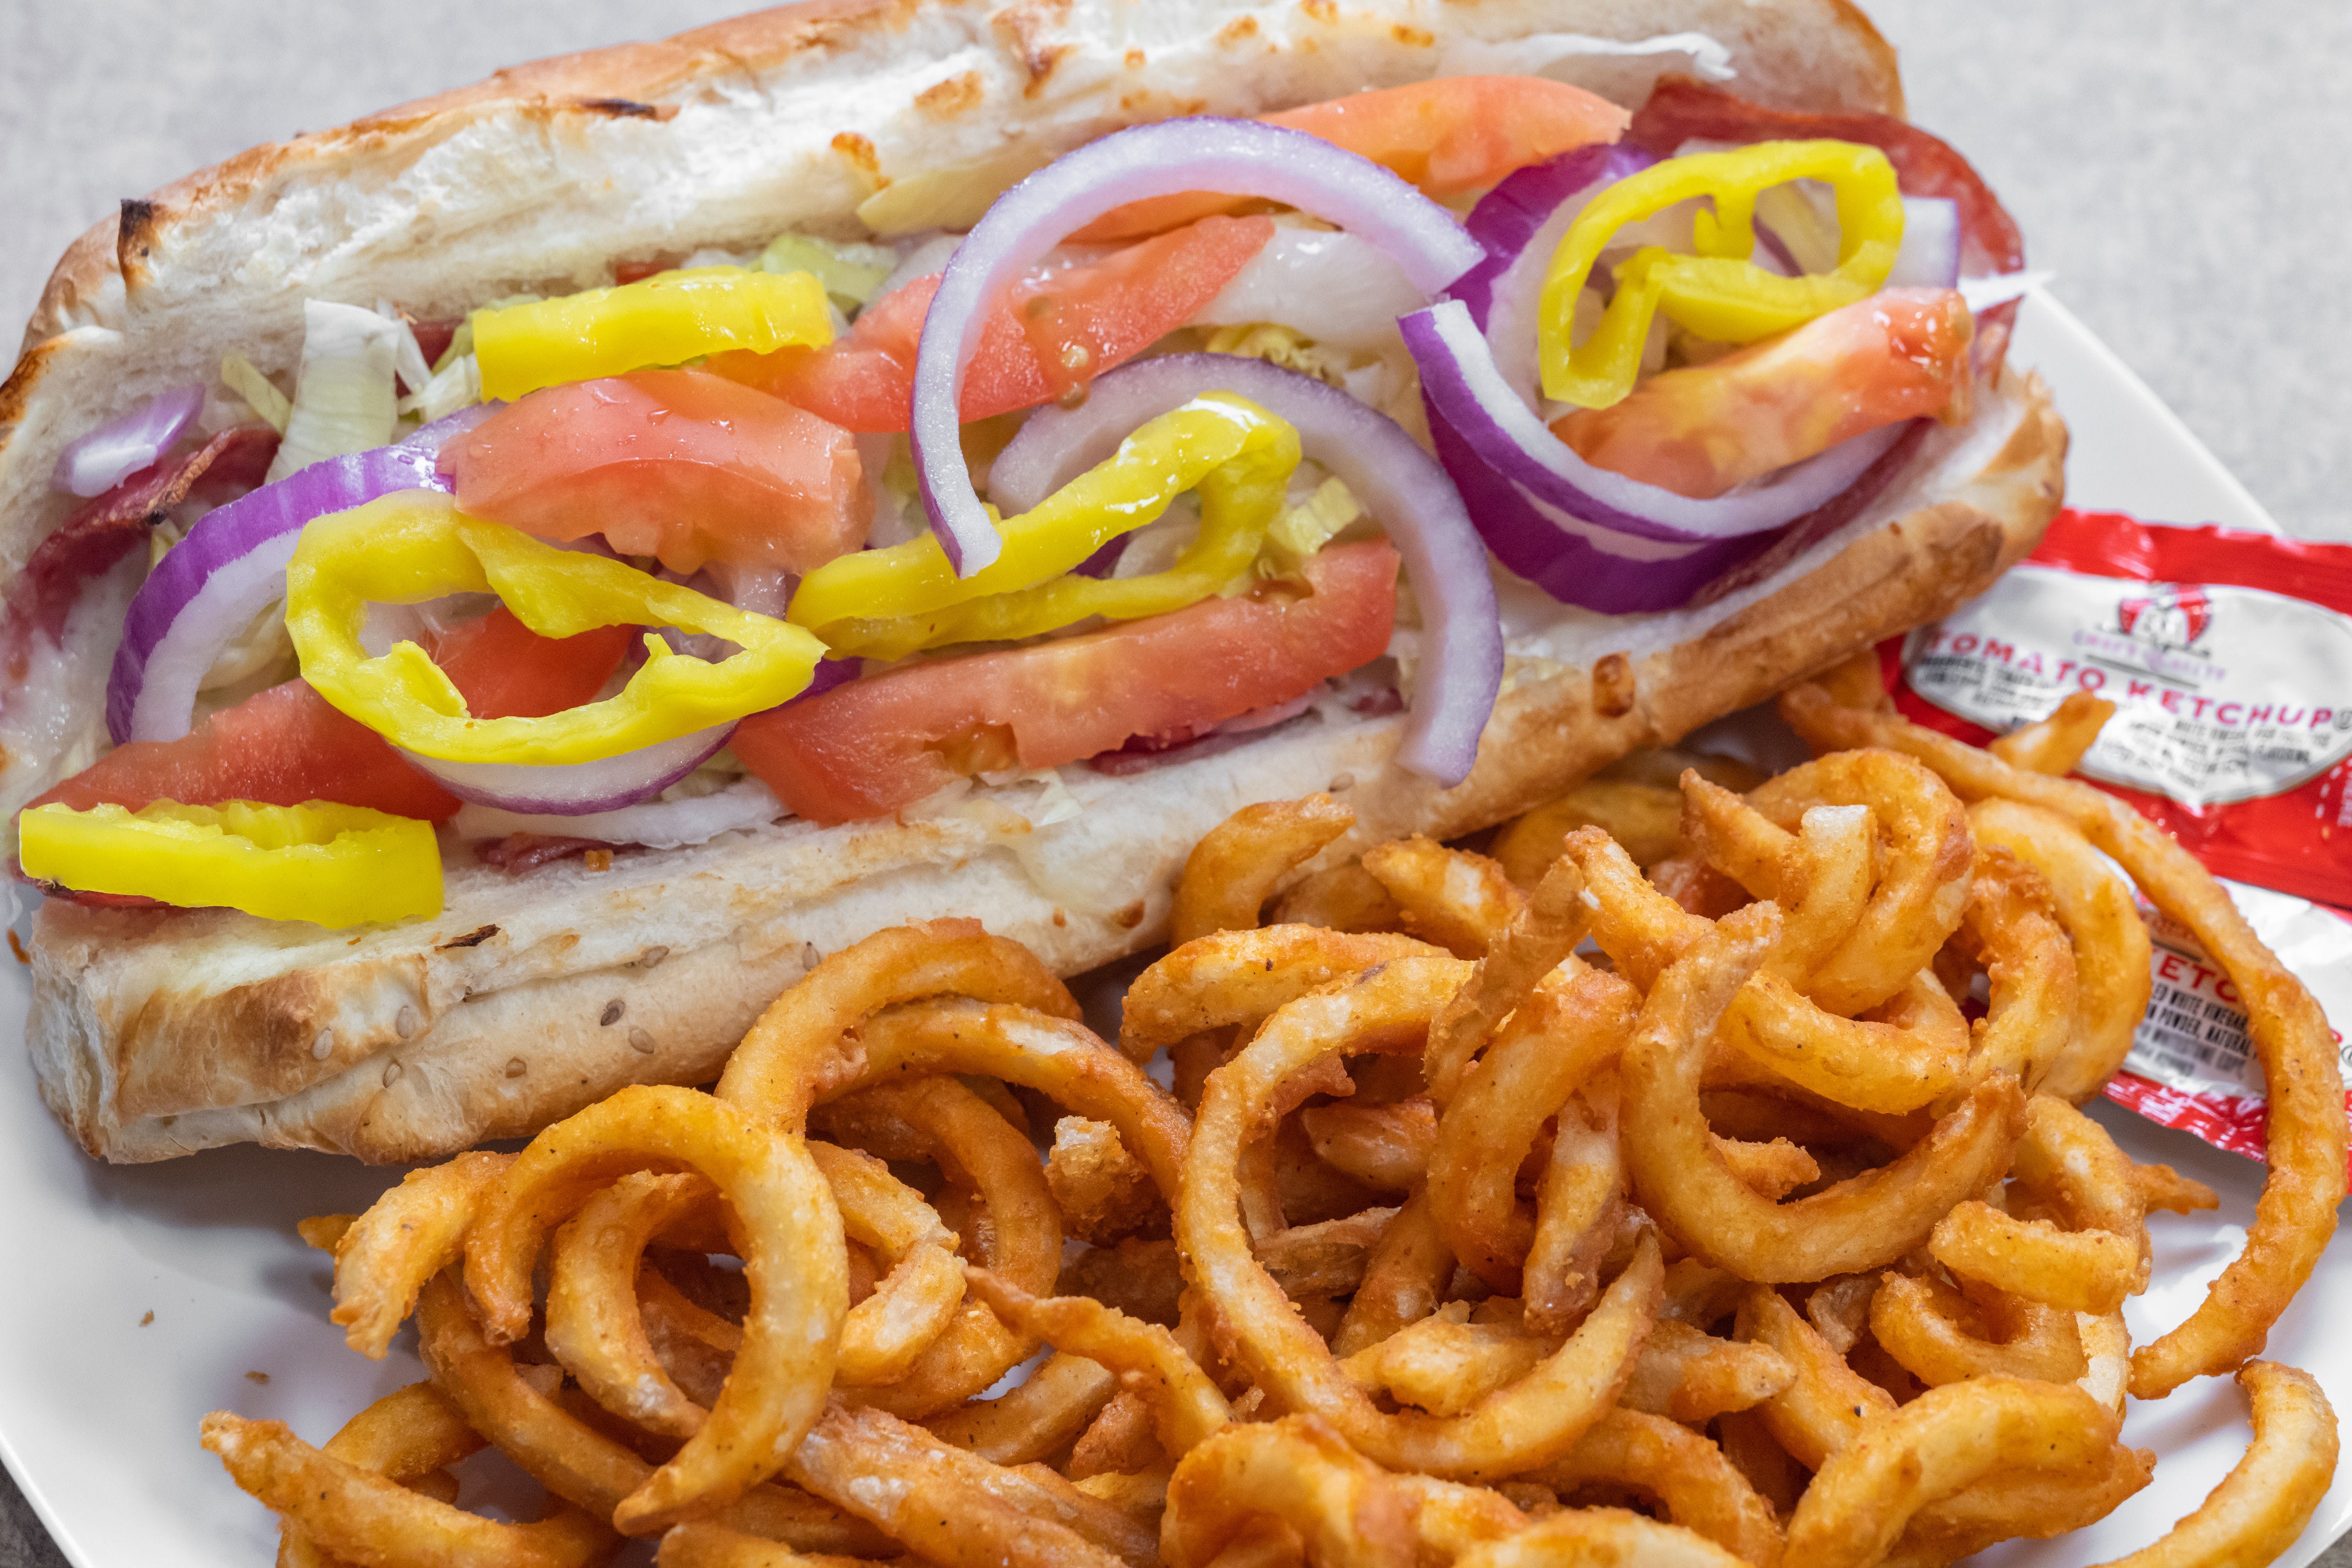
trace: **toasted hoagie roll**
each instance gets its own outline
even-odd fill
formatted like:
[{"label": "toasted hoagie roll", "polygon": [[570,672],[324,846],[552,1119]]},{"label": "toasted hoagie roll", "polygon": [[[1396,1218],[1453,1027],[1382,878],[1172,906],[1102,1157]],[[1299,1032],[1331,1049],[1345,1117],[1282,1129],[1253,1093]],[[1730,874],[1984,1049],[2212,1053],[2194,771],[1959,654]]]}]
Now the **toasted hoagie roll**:
[{"label": "toasted hoagie roll", "polygon": [[[34,918],[31,1044],[47,1103],[94,1155],[136,1162],[242,1141],[409,1162],[533,1130],[630,1081],[708,1082],[758,1012],[821,955],[902,920],[972,916],[1072,974],[1166,939],[1173,881],[1198,837],[1243,804],[1328,791],[1356,823],[1313,867],[1404,834],[1462,835],[1523,810],[1633,748],[1664,743],[1971,596],[2031,549],[2060,500],[2065,434],[2039,380],[2002,366],[1994,316],[1980,315],[1964,393],[1919,426],[1860,510],[1769,550],[1677,607],[1612,614],[1572,605],[1496,565],[1501,683],[1466,778],[1399,763],[1427,722],[1412,585],[1385,659],[1242,716],[1048,767],[967,766],[950,785],[866,816],[783,801],[756,823],[674,848],[616,846],[520,868],[550,837],[541,815],[441,814],[442,913],[342,930],[215,908],[124,907],[58,889]],[[668,41],[547,60],[340,129],[257,149],[134,203],[70,248],[47,289],[0,402],[0,555],[29,605],[39,545],[90,503],[52,489],[68,444],[175,387],[203,384],[207,404],[182,447],[268,415],[268,393],[224,382],[225,355],[300,399],[308,300],[392,310],[422,326],[511,299],[612,286],[660,268],[753,257],[782,233],[915,265],[929,237],[968,230],[1023,175],[1120,127],[1192,114],[1255,117],[1437,78],[1532,74],[1639,110],[1663,79],[1708,78],[1748,103],[1802,116],[1902,114],[1892,53],[1854,9],[1835,0],[1529,0],[1503,4],[808,4],[750,16]],[[21,641],[15,688],[0,705],[0,794],[12,810],[105,761],[108,686],[143,548]],[[1160,350],[1236,347],[1196,313]],[[1407,374],[1380,410],[1425,433]],[[891,449],[859,433],[864,484],[881,489]],[[149,501],[155,526],[191,526],[187,490]],[[1435,195],[1459,216],[1481,187]],[[1378,540],[1376,510],[1343,539]]]}]

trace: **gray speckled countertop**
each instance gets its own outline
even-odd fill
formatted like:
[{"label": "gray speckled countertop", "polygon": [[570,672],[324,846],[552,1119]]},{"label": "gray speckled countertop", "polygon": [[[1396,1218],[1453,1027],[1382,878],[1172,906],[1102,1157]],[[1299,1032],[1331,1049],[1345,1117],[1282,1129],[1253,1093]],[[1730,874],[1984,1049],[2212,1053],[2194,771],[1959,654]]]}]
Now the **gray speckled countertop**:
[{"label": "gray speckled countertop", "polygon": [[[2056,271],[2055,291],[2152,386],[2291,532],[2352,540],[2352,395],[2340,381],[2352,351],[2352,5],[2296,0],[1864,0],[1902,57],[1913,117],[1960,146],[2021,222],[2033,265]],[[0,22],[0,320],[23,320],[58,252],[115,203],[257,142],[343,121],[537,56],[683,30],[739,9],[724,0],[573,0],[560,8],[457,0],[170,3],[166,0],[4,0]],[[15,1489],[0,1477],[0,1568],[55,1568],[63,1562]],[[2352,1568],[2350,1541],[2327,1552],[2322,1568]]]}]

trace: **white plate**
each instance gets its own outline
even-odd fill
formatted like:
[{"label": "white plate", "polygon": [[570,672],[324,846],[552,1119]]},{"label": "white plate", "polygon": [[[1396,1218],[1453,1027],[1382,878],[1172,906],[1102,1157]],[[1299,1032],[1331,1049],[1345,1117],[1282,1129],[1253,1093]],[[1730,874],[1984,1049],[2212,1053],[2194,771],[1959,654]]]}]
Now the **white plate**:
[{"label": "white plate", "polygon": [[[0,1455],[69,1559],[82,1568],[263,1568],[276,1551],[273,1517],[237,1490],[195,1441],[198,1418],[215,1407],[280,1419],[320,1442],[365,1403],[422,1375],[407,1338],[380,1364],[352,1355],[326,1319],[328,1268],[292,1232],[304,1215],[361,1208],[395,1175],[326,1156],[229,1149],[147,1167],[109,1168],[86,1160],[40,1108],[25,1055],[0,1050],[0,1210],[20,1281],[0,1291]],[[2072,487],[2078,504],[2130,510],[2148,518],[2275,529],[2252,500],[2132,374],[2053,300],[2029,300],[2012,354],[2049,377],[2073,428]],[[2000,1549],[2001,1564],[2098,1563],[2150,1541],[2197,1502],[2235,1461],[2246,1438],[2241,1397],[2228,1380],[2206,1380],[2128,1415],[2127,1437],[2159,1453],[2158,1481],[2096,1528],[2053,1542]],[[2169,1162],[2222,1193],[2221,1217],[2157,1218],[2157,1283],[2128,1310],[2137,1340],[2179,1321],[2240,1243],[2260,1186],[2260,1168],[2108,1109],[2101,1116],[2133,1156]],[[2267,1354],[2315,1371],[2340,1406],[2352,1407],[2352,1253],[2336,1248],[2273,1334]],[[2352,1484],[2340,1480],[2285,1568],[2301,1568],[2352,1521]],[[0,1040],[17,1037],[29,991],[20,970],[0,959]]]}]

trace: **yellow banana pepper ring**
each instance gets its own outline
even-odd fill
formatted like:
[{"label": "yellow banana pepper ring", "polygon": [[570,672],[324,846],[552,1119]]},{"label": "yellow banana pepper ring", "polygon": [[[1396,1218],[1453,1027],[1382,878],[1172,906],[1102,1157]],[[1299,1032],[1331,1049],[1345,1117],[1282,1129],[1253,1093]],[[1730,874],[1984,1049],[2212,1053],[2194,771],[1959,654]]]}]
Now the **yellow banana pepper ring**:
[{"label": "yellow banana pepper ring", "polygon": [[[1003,552],[990,567],[959,581],[934,536],[835,559],[805,577],[787,611],[792,623],[817,627],[835,652],[890,659],[951,643],[1028,637],[1096,616],[1117,621],[1168,613],[1246,580],[1301,455],[1296,428],[1244,397],[1209,392],[1138,428],[1112,455],[1026,512],[1002,521]],[[1179,493],[1198,489],[1202,519],[1200,536],[1166,572],[1126,579],[1096,579],[1068,574],[1107,542],[1157,520]]]},{"label": "yellow banana pepper ring", "polygon": [[[732,606],[603,556],[552,547],[508,526],[467,517],[446,494],[405,490],[308,523],[288,569],[287,623],[304,679],[336,708],[402,748],[444,761],[551,765],[591,762],[649,746],[778,705],[804,690],[825,647],[809,631]],[[401,641],[380,658],[370,658],[358,638],[370,603],[415,604],[452,594],[494,592],[526,626],[559,639],[610,624],[666,626],[718,637],[743,650],[716,664],[674,651],[658,637],[647,637],[648,658],[617,695],[542,718],[475,719],[447,676],[414,642]]]},{"label": "yellow banana pepper ring", "polygon": [[[1883,151],[1856,143],[1822,140],[1770,142],[1668,160],[1615,184],[1596,196],[1572,223],[1550,260],[1538,302],[1538,349],[1544,395],[1597,409],[1621,401],[1634,385],[1654,315],[1660,311],[1703,339],[1746,343],[1791,329],[1876,292],[1893,268],[1903,237],[1904,214],[1895,173]],[[1765,189],[1806,177],[1827,182],[1835,191],[1840,236],[1837,268],[1827,273],[1785,279],[1753,264],[1755,204]],[[1601,253],[1621,227],[1696,197],[1712,197],[1713,209],[1695,215],[1696,256],[1683,256],[1646,246],[1616,269],[1616,292],[1587,342],[1572,345],[1576,303]]]},{"label": "yellow banana pepper ring", "polygon": [[778,274],[722,266],[665,272],[633,283],[513,306],[478,310],[470,316],[473,345],[485,400],[511,400],[545,386],[618,374],[650,366],[677,365],[700,356],[737,348],[765,354],[787,347],[824,347],[833,338],[823,282],[806,270]]},{"label": "yellow banana pepper ring", "polygon": [[27,876],[80,891],[143,896],[181,907],[228,907],[269,919],[306,921],[333,929],[436,916],[443,908],[442,866],[432,825],[358,806],[319,801],[289,807],[245,801],[204,807],[161,800],[134,813],[117,804],[80,812],[58,802],[27,810],[19,817],[20,860]]}]

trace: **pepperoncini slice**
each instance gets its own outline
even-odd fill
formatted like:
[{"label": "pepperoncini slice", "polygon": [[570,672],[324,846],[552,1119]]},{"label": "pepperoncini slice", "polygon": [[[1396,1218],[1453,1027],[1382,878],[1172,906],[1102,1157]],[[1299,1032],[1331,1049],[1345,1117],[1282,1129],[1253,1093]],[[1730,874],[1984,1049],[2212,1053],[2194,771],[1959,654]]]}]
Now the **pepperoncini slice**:
[{"label": "pepperoncini slice", "polygon": [[[956,580],[936,539],[929,534],[898,546],[837,558],[809,574],[794,595],[787,619],[817,629],[835,653],[892,658],[951,643],[1029,637],[1096,616],[1117,621],[1168,613],[1246,581],[1301,455],[1296,428],[1245,398],[1213,391],[1147,423],[1125,439],[1115,453],[1026,512],[1002,521],[1003,552],[992,565],[966,579]],[[1202,520],[1199,536],[1167,571],[1127,579],[1097,579],[1069,574],[1107,542],[1157,520],[1179,493],[1198,489]]]},{"label": "pepperoncini slice", "polygon": [[58,802],[25,811],[19,818],[20,860],[27,876],[79,891],[144,896],[181,907],[227,907],[270,919],[307,921],[331,929],[436,916],[443,908],[442,866],[432,825],[362,807],[320,801],[289,806],[236,801],[206,807],[160,800],[134,812],[110,803],[80,812]]},{"label": "pepperoncini slice", "polygon": [[[1903,237],[1904,214],[1895,171],[1883,151],[1857,143],[1823,140],[1770,142],[1668,160],[1615,184],[1598,195],[1570,226],[1549,264],[1538,301],[1538,348],[1544,395],[1590,407],[1606,407],[1627,396],[1635,383],[1653,318],[1659,311],[1699,336],[1721,342],[1748,342],[1791,329],[1875,292],[1893,268]],[[1822,180],[1834,189],[1839,225],[1838,266],[1829,272],[1787,279],[1752,262],[1756,198],[1768,188],[1805,178]],[[1602,250],[1621,228],[1696,197],[1711,197],[1713,210],[1696,213],[1694,257],[1646,246],[1616,268],[1616,290],[1588,342],[1576,347],[1572,335],[1576,302]]]},{"label": "pepperoncini slice", "polygon": [[[735,607],[603,556],[552,547],[507,526],[467,517],[446,494],[404,490],[307,524],[288,569],[287,623],[304,679],[336,708],[404,749],[446,761],[551,765],[591,762],[652,745],[778,705],[804,689],[825,647],[805,629]],[[611,624],[663,626],[718,637],[743,650],[719,663],[674,652],[661,637],[647,636],[647,658],[616,696],[541,718],[474,719],[446,675],[414,642],[398,642],[381,657],[369,658],[358,637],[370,603],[411,604],[468,591],[495,593],[524,625],[545,637],[565,637]]]},{"label": "pepperoncini slice", "polygon": [[684,363],[698,357],[736,348],[764,354],[787,347],[823,347],[833,340],[824,284],[810,271],[778,273],[720,266],[665,272],[633,283],[473,312],[468,321],[485,400],[512,400],[541,387]]}]

